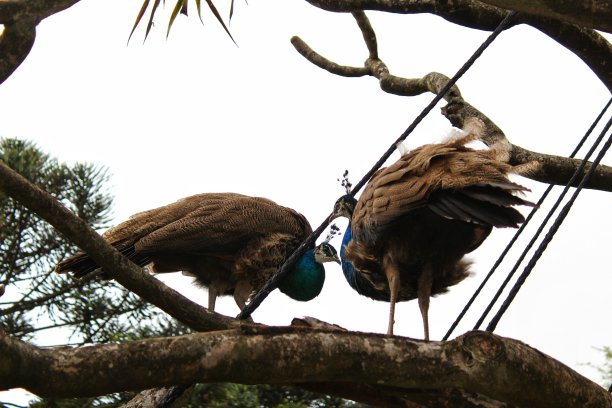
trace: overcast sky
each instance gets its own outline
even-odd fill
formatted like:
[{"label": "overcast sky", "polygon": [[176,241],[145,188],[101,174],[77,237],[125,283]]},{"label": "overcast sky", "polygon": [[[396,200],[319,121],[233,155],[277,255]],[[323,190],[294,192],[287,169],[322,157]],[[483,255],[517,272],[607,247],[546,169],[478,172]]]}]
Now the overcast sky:
[{"label": "overcast sky", "polygon": [[[238,1],[230,29],[239,47],[234,45],[207,10],[202,27],[193,8],[191,17],[178,16],[168,40],[164,39],[171,5],[165,7],[145,44],[143,25],[127,45],[127,39],[141,2],[132,0],[82,1],[71,8],[40,23],[36,43],[28,58],[0,88],[0,136],[29,139],[62,162],[90,161],[110,168],[116,223],[136,212],[162,205],[195,193],[227,191],[263,196],[302,212],[316,229],[343,191],[337,180],[346,168],[355,184],[430,100],[432,94],[409,98],[383,94],[374,78],[339,78],[310,64],[295,51],[288,40],[295,34],[335,63],[360,66],[368,54],[352,16],[329,13],[310,6],[305,1],[263,0]],[[519,339],[600,383],[597,371],[583,364],[603,364],[602,353],[595,348],[612,344],[612,330],[607,313],[612,307],[609,242],[612,234],[611,193],[585,191],[496,330],[497,334]],[[520,25],[501,35],[458,84],[465,99],[494,120],[512,142],[529,150],[567,156],[609,98],[608,91],[582,61],[539,31]],[[417,78],[433,70],[451,76],[490,33],[463,28],[429,15],[407,16],[368,12],[378,38],[380,56],[394,75]],[[294,316],[312,316],[353,330],[385,333],[389,303],[375,302],[352,291],[337,265],[327,266],[327,280],[321,296],[308,303],[295,302],[276,290],[253,315],[256,322],[287,325]],[[431,339],[439,341],[487,272],[514,231],[496,231],[470,258],[475,261],[473,276],[432,301],[430,309]],[[452,129],[436,108],[408,140],[409,147],[439,140]],[[416,301],[397,305],[395,334],[422,338],[422,322]],[[513,262],[506,262],[454,335],[470,330]],[[164,281],[205,306],[206,292],[189,286],[190,278],[175,274],[164,276]],[[218,300],[218,312],[234,316],[239,312],[231,297]],[[533,190],[527,197],[536,202],[544,186],[517,177]],[[0,400],[21,402],[15,395],[0,396]],[[347,221],[338,221],[343,231]]]}]

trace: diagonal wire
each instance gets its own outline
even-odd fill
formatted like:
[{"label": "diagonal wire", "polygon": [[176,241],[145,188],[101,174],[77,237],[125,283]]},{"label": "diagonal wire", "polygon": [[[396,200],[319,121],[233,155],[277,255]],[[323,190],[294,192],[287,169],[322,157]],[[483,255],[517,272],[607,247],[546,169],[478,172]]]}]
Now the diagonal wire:
[{"label": "diagonal wire", "polygon": [[[542,195],[523,223],[513,236],[511,240],[504,249],[488,273],[474,293],[450,327],[442,339],[442,341],[446,341],[463,318],[473,303],[512,247],[524,230],[549,194],[555,186],[551,183]],[[581,139],[569,157],[573,158],[582,147],[609,107],[612,103],[612,98],[610,98],[607,103]]]},{"label": "diagonal wire", "polygon": [[[571,209],[576,199],[586,183],[590,178],[605,155],[612,144],[612,133],[611,133],[593,162],[592,165],[582,179],[569,200],[561,210],[548,232],[517,280],[497,313],[489,323],[486,329],[488,331],[494,331],[499,321],[514,299],[531,272],[551,241]],[[612,117],[606,125],[597,141],[599,143],[612,124]],[[576,173],[581,174],[583,169],[586,164],[586,159],[584,159]],[[569,189],[569,185],[564,189],[564,193]],[[589,153],[595,149],[594,146]]]},{"label": "diagonal wire", "polygon": [[542,232],[548,222],[562,201],[570,187],[578,178],[584,169],[587,161],[601,141],[611,122],[608,122],[607,126],[594,143],[591,149],[588,151],[580,165],[576,170],[560,195],[557,200],[540,225],[538,229],[526,247],[510,272],[487,307],[474,327],[474,330],[480,329],[479,328],[490,311],[501,295],[503,291],[517,270],[531,248]]},{"label": "diagonal wire", "polygon": [[[353,196],[365,185],[370,178],[382,165],[391,155],[396,149],[396,145],[407,137],[451,88],[481,55],[484,51],[508,25],[517,12],[512,11],[508,13],[496,28],[465,63],[415,119],[410,125],[379,159],[371,169],[357,184],[349,194]],[[297,261],[315,241],[318,237],[327,227],[329,223],[330,214],[316,230],[311,233],[289,257],[275,274],[266,283],[237,316],[238,319],[247,319],[252,313],[274,289],[276,289],[280,283],[290,271]]]}]

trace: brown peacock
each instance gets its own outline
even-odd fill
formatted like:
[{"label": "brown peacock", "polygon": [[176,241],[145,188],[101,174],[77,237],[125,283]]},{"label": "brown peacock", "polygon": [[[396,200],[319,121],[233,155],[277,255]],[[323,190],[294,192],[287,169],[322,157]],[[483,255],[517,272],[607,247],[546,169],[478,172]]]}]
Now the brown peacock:
[{"label": "brown peacock", "polygon": [[378,300],[391,302],[387,334],[393,334],[395,302],[417,299],[422,315],[425,339],[429,340],[428,310],[430,297],[447,291],[449,287],[461,282],[469,275],[470,262],[464,259],[464,255],[478,248],[490,233],[493,227],[517,227],[525,218],[512,206],[533,204],[515,195],[528,189],[508,180],[508,174],[526,171],[530,166],[514,167],[507,163],[507,151],[502,144],[489,149],[477,150],[467,147],[467,143],[477,138],[476,134],[468,133],[442,143],[425,145],[404,154],[397,162],[376,172],[370,179],[358,201],[350,195],[343,196],[336,203],[332,217],[345,216],[351,221],[344,235],[340,253],[343,272],[350,286],[362,295]]},{"label": "brown peacock", "polygon": [[[313,230],[303,215],[290,208],[281,206],[266,198],[252,197],[234,193],[205,193],[184,198],[172,204],[135,214],[128,220],[105,232],[102,237],[140,267],[149,265],[149,270],[154,273],[161,273],[181,271],[185,274],[194,276],[196,283],[208,289],[208,308],[213,312],[217,296],[232,295],[241,311],[253,292],[259,290],[286,259]],[[326,241],[315,247],[310,248],[298,261],[290,274],[281,282],[279,289],[291,298],[302,301],[310,300],[319,295],[324,283],[325,273],[322,263],[331,261],[340,262],[335,249]],[[60,273],[72,272],[75,277],[80,278],[99,267],[86,253],[79,252],[59,263],[55,270]]]}]

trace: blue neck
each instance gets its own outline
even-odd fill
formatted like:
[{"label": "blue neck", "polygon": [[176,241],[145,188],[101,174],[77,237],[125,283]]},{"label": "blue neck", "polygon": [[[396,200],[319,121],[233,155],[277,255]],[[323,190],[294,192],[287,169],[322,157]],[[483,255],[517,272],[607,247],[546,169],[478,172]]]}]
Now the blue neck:
[{"label": "blue neck", "polygon": [[322,264],[316,262],[314,257],[313,250],[310,249],[298,260],[290,274],[287,276],[279,286],[279,290],[295,300],[304,301],[308,301],[318,296],[322,289],[325,279],[325,270]]},{"label": "blue neck", "polygon": [[344,234],[341,246],[340,253],[342,270],[347,281],[351,287],[359,292],[360,291],[359,286],[357,282],[357,274],[355,269],[351,263],[345,259],[346,247],[351,240],[352,237],[351,232],[351,223],[349,222],[348,226]]}]

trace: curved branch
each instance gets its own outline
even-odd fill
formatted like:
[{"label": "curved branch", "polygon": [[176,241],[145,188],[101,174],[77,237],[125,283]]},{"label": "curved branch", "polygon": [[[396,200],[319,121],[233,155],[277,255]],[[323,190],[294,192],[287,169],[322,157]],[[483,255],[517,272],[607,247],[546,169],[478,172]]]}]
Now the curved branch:
[{"label": "curved branch", "polygon": [[79,2],[81,0],[0,0],[0,24],[13,23],[17,21],[27,19],[38,23],[43,19],[66,9]]},{"label": "curved branch", "polygon": [[[482,398],[486,401],[503,402],[512,406],[547,407],[612,407],[612,396],[602,388],[555,360],[520,342],[485,332],[470,332],[449,342],[423,342],[400,337],[337,331],[317,331],[277,327],[249,332],[233,330],[145,340],[121,344],[95,346],[76,349],[39,349],[0,334],[0,388],[22,387],[42,396],[67,397],[100,395],[123,390],[143,389],[192,382],[221,382],[287,384],[299,385],[325,382],[331,393],[337,385],[353,398],[350,391],[354,384],[372,384],[397,396],[420,403],[438,389],[447,394],[462,395],[454,390],[462,389],[467,396]],[[49,378],[62,378],[64,381],[49,381]]]},{"label": "curved branch", "polygon": [[28,55],[33,46],[36,35],[36,27],[41,20],[51,15],[61,11],[77,3],[80,0],[57,0],[53,1],[43,0],[0,0],[0,24],[4,24],[4,31],[0,37],[0,84],[4,82],[20,65]]},{"label": "curved branch", "polygon": [[0,84],[4,82],[20,65],[28,55],[33,46],[36,35],[36,24],[27,21],[25,22],[18,22],[4,25],[4,31],[0,36]]},{"label": "curved branch", "polygon": [[[426,92],[437,93],[445,86],[449,78],[440,73],[432,72],[421,78],[403,78],[391,75],[384,62],[377,58],[370,56],[365,62],[363,67],[346,67],[335,63],[321,56],[298,37],[292,37],[292,43],[297,51],[319,67],[337,75],[344,76],[349,72],[363,72],[378,79],[381,89],[388,93],[403,96],[415,96]],[[529,171],[521,175],[540,182],[564,185],[570,180],[573,173],[580,164],[580,160],[534,152],[509,143],[510,156],[509,160],[512,165],[529,165],[537,161],[537,165],[528,166]],[[474,118],[478,119],[484,123],[484,133],[482,139],[488,146],[507,139],[502,130],[485,115],[464,100],[456,85],[443,97],[449,104],[441,110],[454,127],[463,128],[465,123]],[[599,165],[597,170],[593,175],[585,187],[591,189],[595,189],[612,192],[612,167]],[[368,44],[370,55],[376,55],[377,51],[371,44],[376,44],[374,33],[364,14],[352,13],[361,20],[359,25]],[[585,172],[591,167],[588,163]]]},{"label": "curved branch", "polygon": [[88,254],[108,273],[119,283],[128,289],[193,329],[202,331],[223,329],[236,326],[241,323],[228,317],[210,311],[198,305],[144,272],[113,248],[84,222],[50,195],[33,184],[17,173],[0,160],[0,189],[48,222]]},{"label": "curved branch", "polygon": [[378,59],[378,47],[375,33],[367,17],[363,11],[356,11],[352,13],[352,14],[360,28],[365,42],[369,52],[369,58],[374,59]]},{"label": "curved branch", "polygon": [[291,43],[302,56],[315,65],[333,74],[346,77],[361,77],[369,74],[369,71],[363,67],[350,67],[337,64],[325,58],[311,49],[307,44],[295,35],[291,40]]},{"label": "curved branch", "polygon": [[[507,10],[474,0],[462,0],[442,2],[434,0],[306,0],[311,4],[324,10],[338,12],[353,12],[361,10],[373,10],[405,14],[431,13],[443,18],[450,22],[467,27],[482,30],[493,31],[507,14]],[[553,19],[530,15],[519,15],[515,18],[513,25],[528,24],[541,31],[575,54],[588,65],[608,89],[612,91],[612,71],[609,67],[609,62],[612,58],[612,47],[606,39],[594,30],[580,27]]]}]

